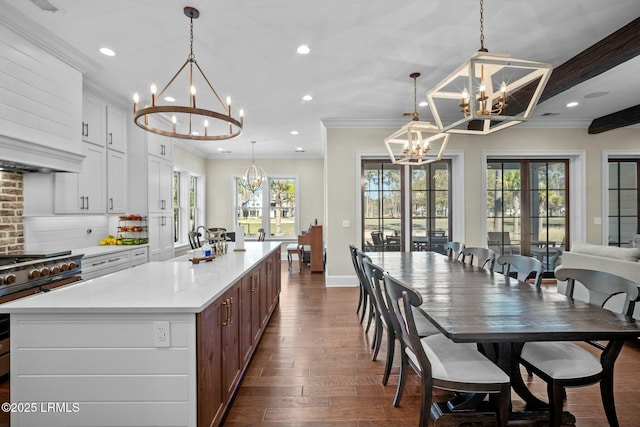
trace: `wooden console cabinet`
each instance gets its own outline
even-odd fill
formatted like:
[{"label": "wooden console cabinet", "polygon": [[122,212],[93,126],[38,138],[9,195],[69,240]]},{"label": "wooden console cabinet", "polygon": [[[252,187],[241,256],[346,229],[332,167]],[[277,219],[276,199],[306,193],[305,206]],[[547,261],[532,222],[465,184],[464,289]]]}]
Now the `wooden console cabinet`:
[{"label": "wooden console cabinet", "polygon": [[298,236],[298,244],[301,245],[310,246],[310,256],[311,272],[324,272],[324,256],[323,233],[322,225],[311,225],[308,231]]}]

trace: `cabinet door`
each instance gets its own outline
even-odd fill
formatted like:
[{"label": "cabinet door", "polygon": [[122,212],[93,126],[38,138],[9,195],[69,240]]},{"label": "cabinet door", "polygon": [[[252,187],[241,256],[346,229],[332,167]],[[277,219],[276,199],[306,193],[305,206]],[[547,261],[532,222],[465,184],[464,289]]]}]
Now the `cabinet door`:
[{"label": "cabinet door", "polygon": [[83,141],[89,142],[97,145],[104,146],[105,144],[105,106],[104,102],[90,94],[86,93],[83,93],[83,108],[82,137]]},{"label": "cabinet door", "polygon": [[259,269],[258,270],[254,270],[250,276],[252,285],[251,312],[251,330],[253,343],[257,344],[260,336],[262,325],[262,319],[260,309],[261,292],[262,293],[260,280]]},{"label": "cabinet door", "polygon": [[169,214],[164,214],[164,219],[162,223],[161,229],[162,239],[162,260],[165,261],[174,258],[175,253],[174,246],[174,220],[173,215]]},{"label": "cabinet door", "polygon": [[162,158],[169,160],[172,160],[173,146],[173,140],[167,137],[150,133],[147,136],[147,151],[150,155]]},{"label": "cabinet door", "polygon": [[80,195],[85,196],[84,205],[80,212],[87,213],[106,213],[106,169],[105,148],[94,146],[91,144],[85,144],[85,158],[83,162],[83,169],[79,181]]},{"label": "cabinet door", "polygon": [[[196,315],[196,355],[197,377],[197,426],[204,426],[218,425],[221,418],[225,402],[222,384],[222,353],[221,349],[222,335],[222,327],[220,323],[221,316],[221,304],[222,298],[215,301],[204,310]],[[225,313],[226,306],[222,311]]]},{"label": "cabinet door", "polygon": [[223,306],[226,301],[226,307],[222,307],[223,311],[222,315],[226,317],[226,321],[223,322],[222,335],[222,340],[223,358],[222,362],[223,368],[223,389],[226,394],[225,398],[230,398],[240,378],[241,366],[240,361],[241,357],[240,352],[240,320],[239,316],[240,290],[240,284],[237,283],[223,295]]},{"label": "cabinet door", "polygon": [[118,109],[109,105],[107,108],[107,131],[106,138],[107,148],[122,152],[126,152],[127,141],[126,134],[126,117],[125,113]]},{"label": "cabinet door", "polygon": [[127,170],[126,159],[126,155],[123,153],[107,149],[107,213],[126,213],[127,194],[126,175]]},{"label": "cabinet door", "polygon": [[254,340],[252,330],[252,303],[254,291],[253,273],[248,273],[241,279],[240,323],[240,341],[241,359],[243,363],[247,363],[253,347]]},{"label": "cabinet door", "polygon": [[149,212],[172,212],[172,180],[173,172],[171,163],[165,160],[152,156],[148,156],[148,206]]},{"label": "cabinet door", "polygon": [[105,149],[89,143],[83,143],[83,150],[84,158],[81,173],[56,173],[54,177],[54,213],[105,213],[106,202],[105,167]]},{"label": "cabinet door", "polygon": [[173,217],[170,215],[159,213],[149,214],[148,232],[149,240],[149,261],[162,261],[170,259],[174,257],[173,226]]}]

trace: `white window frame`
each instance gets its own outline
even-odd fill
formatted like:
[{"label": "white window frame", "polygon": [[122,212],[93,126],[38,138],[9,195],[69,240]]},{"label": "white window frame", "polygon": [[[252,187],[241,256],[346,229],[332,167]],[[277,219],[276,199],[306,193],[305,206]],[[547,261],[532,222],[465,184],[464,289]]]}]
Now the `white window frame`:
[{"label": "white window frame", "polygon": [[[300,232],[300,203],[299,192],[300,182],[298,174],[285,174],[271,174],[267,176],[266,192],[264,186],[262,193],[262,228],[264,228],[266,233],[265,240],[271,239],[270,224],[270,211],[271,209],[269,196],[270,186],[270,181],[278,179],[290,179],[295,181],[295,207],[294,236],[274,236],[272,239],[282,241],[297,241],[297,237]],[[242,175],[234,175],[231,182],[232,190],[232,202],[231,223],[237,226],[237,208],[238,202],[237,198],[236,183],[237,179],[242,179]],[[248,240],[256,240],[258,236],[248,236]]]},{"label": "white window frame", "polygon": [[189,227],[189,213],[190,207],[189,203],[190,185],[190,181],[191,177],[197,177],[196,192],[196,227],[200,225],[205,225],[205,209],[206,205],[205,194],[205,182],[204,175],[199,174],[178,166],[174,166],[174,172],[180,172],[179,211],[180,218],[179,227],[180,235],[175,245],[176,248],[189,245],[188,232],[191,231]]}]

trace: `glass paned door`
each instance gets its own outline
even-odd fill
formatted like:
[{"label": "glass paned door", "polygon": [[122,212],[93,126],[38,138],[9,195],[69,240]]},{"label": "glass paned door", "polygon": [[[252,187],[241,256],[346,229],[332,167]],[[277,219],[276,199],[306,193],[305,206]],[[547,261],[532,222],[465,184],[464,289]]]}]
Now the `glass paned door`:
[{"label": "glass paned door", "polygon": [[490,162],[487,166],[487,216],[486,221],[488,233],[487,240],[489,248],[495,251],[497,255],[508,254],[506,255],[521,254],[522,204],[522,193],[521,189],[522,175],[522,168],[520,163],[502,162]]},{"label": "glass paned door", "polygon": [[433,251],[445,253],[444,245],[449,241],[450,219],[450,201],[449,192],[450,175],[449,170],[450,162],[442,161],[411,167],[411,251]]},{"label": "glass paned door", "polygon": [[363,247],[368,251],[401,251],[402,242],[403,192],[403,180],[400,165],[396,165],[389,162],[379,161],[363,161],[362,178]]},{"label": "glass paned door", "polygon": [[609,220],[609,235],[608,244],[614,246],[629,246],[634,237],[640,232],[638,221],[639,206],[638,189],[638,160],[609,160],[609,187],[608,191],[609,203],[608,222]]}]

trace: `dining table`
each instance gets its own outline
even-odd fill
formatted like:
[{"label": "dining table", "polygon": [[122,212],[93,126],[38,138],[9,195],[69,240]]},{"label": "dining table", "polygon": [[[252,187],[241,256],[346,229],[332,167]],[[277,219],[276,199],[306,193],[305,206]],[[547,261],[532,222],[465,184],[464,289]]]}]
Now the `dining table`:
[{"label": "dining table", "polygon": [[[455,342],[476,342],[482,351],[510,376],[512,389],[526,402],[526,411],[511,412],[510,420],[522,418],[544,420],[548,418],[548,404],[534,396],[524,382],[520,369],[520,354],[525,343],[535,341],[565,341],[612,340],[623,342],[640,336],[640,324],[634,319],[582,301],[570,298],[553,290],[540,287],[481,268],[460,262],[439,253],[429,251],[425,252],[380,252],[367,254],[375,264],[392,276],[415,288],[424,299],[419,311],[426,317],[446,336]],[[455,415],[455,409],[448,414],[443,414],[443,408],[453,408],[449,405],[435,404],[431,412],[432,417]],[[563,423],[574,423],[576,418],[566,411],[563,415]]]}]

